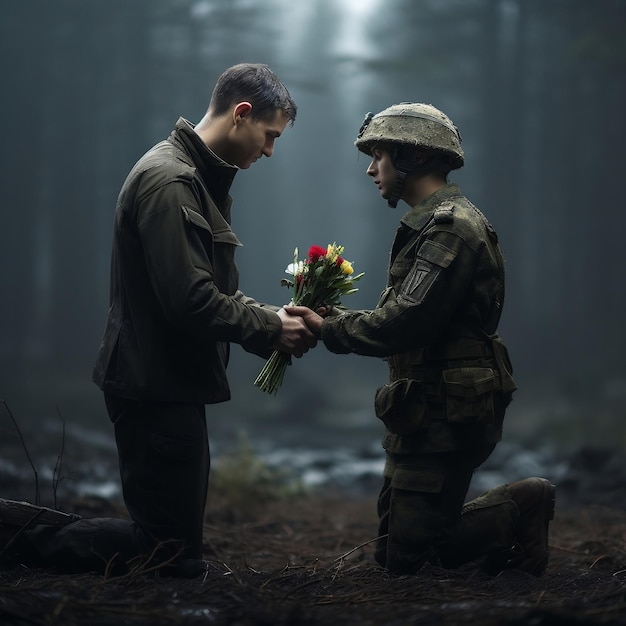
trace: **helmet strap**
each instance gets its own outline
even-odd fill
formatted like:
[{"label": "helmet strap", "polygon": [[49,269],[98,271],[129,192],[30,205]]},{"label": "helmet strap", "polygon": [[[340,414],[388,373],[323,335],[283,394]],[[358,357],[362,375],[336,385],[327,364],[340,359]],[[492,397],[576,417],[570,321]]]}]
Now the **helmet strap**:
[{"label": "helmet strap", "polygon": [[391,208],[395,208],[403,193],[408,174],[416,174],[421,177],[430,173],[437,171],[446,177],[450,169],[449,165],[445,157],[435,155],[429,158],[423,163],[418,163],[411,157],[414,151],[412,147],[404,145],[396,146],[391,155],[392,163],[396,172],[396,180],[391,194],[388,200],[388,204]]},{"label": "helmet strap", "polygon": [[401,197],[404,189],[406,179],[408,172],[400,170],[396,166],[396,179],[391,194],[388,199],[388,206],[392,208],[396,208],[397,204]]},{"label": "helmet strap", "polygon": [[412,157],[414,151],[403,145],[396,145],[390,154],[392,164],[396,172],[396,180],[390,196],[388,199],[388,204],[391,208],[395,208],[403,193],[407,176],[412,173],[416,173],[421,166],[416,163]]}]

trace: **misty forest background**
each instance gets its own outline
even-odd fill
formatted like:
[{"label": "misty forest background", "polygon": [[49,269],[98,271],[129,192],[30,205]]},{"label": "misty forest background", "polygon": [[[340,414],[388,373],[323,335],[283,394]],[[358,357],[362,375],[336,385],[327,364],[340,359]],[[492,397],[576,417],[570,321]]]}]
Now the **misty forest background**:
[{"label": "misty forest background", "polygon": [[[467,166],[451,176],[497,228],[507,261],[507,298],[500,331],[510,347],[519,388],[509,414],[505,435],[537,446],[626,445],[626,295],[624,287],[626,100],[626,2],[622,0],[207,0],[4,0],[0,9],[2,164],[0,171],[0,395],[23,426],[61,415],[67,422],[110,431],[101,396],[90,376],[107,315],[112,215],[118,190],[132,164],[147,148],[168,135],[179,115],[196,123],[204,114],[215,79],[228,66],[241,61],[266,62],[281,76],[299,105],[298,120],[277,143],[275,155],[238,174],[234,185],[233,228],[244,244],[237,256],[243,291],[265,302],[286,303],[290,293],[278,283],[295,250],[337,241],[364,278],[346,304],[352,308],[372,308],[385,284],[388,253],[404,205],[391,211],[364,173],[369,162],[352,145],[364,114],[401,101],[428,101],[449,114],[462,133]],[[332,446],[338,436],[365,430],[377,441],[382,430],[372,411],[374,388],[386,381],[386,364],[381,360],[329,354],[321,345],[290,368],[277,397],[268,396],[251,385],[263,362],[234,346],[230,371],[234,400],[209,410],[210,429],[261,429],[267,434],[316,432]],[[0,405],[0,420],[9,419]]]}]

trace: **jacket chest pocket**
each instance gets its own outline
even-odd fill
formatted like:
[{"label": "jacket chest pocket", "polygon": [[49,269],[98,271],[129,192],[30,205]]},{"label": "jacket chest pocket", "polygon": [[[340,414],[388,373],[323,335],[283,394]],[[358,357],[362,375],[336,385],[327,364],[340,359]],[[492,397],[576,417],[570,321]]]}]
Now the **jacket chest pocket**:
[{"label": "jacket chest pocket", "polygon": [[182,206],[183,215],[190,226],[197,234],[204,249],[200,254],[208,256],[213,281],[217,286],[220,292],[231,295],[237,290],[239,276],[234,259],[235,248],[242,245],[223,217],[214,228],[209,223],[201,214],[190,208]]},{"label": "jacket chest pocket", "polygon": [[214,258],[213,262],[214,280],[220,292],[230,295],[234,294],[238,287],[239,278],[239,274],[237,266],[235,262],[235,246],[229,241],[223,242],[215,240],[213,254]]},{"label": "jacket chest pocket", "polygon": [[242,246],[242,244],[223,218],[221,218],[221,223],[216,226],[212,227],[206,219],[201,214],[194,210],[183,205],[181,208],[185,219],[189,224],[195,228],[202,238],[207,238],[210,243],[230,244],[232,246]]}]

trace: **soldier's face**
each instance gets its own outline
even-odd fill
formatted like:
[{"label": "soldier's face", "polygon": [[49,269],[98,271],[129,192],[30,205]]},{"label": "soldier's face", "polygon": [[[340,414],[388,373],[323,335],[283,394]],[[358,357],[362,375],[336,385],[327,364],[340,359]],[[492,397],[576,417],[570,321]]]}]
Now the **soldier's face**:
[{"label": "soldier's face", "polygon": [[383,145],[375,145],[371,152],[372,160],[367,170],[367,175],[371,177],[378,188],[382,198],[387,199],[391,196],[396,179],[397,174],[392,162],[389,151]]}]

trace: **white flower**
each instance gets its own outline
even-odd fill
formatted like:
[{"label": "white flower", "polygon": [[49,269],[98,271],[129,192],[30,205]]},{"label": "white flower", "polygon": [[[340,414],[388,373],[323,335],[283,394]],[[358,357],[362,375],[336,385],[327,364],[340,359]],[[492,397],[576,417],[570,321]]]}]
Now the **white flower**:
[{"label": "white flower", "polygon": [[297,263],[293,263],[289,264],[285,270],[285,273],[295,276],[304,273],[304,261],[300,261]]}]

